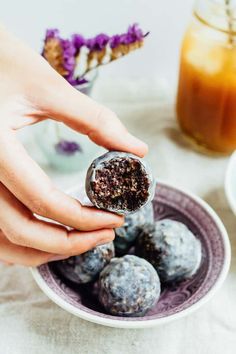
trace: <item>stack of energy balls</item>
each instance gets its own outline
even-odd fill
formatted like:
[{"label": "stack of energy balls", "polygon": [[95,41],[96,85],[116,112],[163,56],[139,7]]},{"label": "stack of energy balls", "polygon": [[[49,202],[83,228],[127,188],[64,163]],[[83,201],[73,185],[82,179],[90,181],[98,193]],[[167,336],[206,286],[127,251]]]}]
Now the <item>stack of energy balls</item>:
[{"label": "stack of energy balls", "polygon": [[75,284],[82,284],[97,282],[98,286],[98,299],[106,312],[116,316],[142,316],[156,304],[159,299],[161,291],[161,284],[169,285],[191,277],[199,268],[201,261],[201,245],[199,241],[194,235],[183,223],[169,219],[155,221],[152,202],[155,190],[155,184],[150,170],[146,163],[135,155],[113,151],[105,154],[93,161],[87,172],[86,183],[86,193],[93,205],[99,208],[125,215],[125,222],[123,226],[115,230],[116,236],[114,242],[98,246],[92,250],[85,253],[56,263],[57,270],[62,276]]}]

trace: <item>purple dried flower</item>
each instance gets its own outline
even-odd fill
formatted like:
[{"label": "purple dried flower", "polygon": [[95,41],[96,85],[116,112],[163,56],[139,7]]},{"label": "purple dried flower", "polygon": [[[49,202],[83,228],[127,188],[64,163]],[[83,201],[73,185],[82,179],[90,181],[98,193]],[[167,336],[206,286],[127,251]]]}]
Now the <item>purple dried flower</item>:
[{"label": "purple dried flower", "polygon": [[70,40],[66,40],[62,39],[60,41],[62,49],[63,65],[64,69],[66,70],[68,74],[64,77],[66,78],[68,78],[73,74],[75,66],[75,56],[76,50],[73,44]]},{"label": "purple dried flower", "polygon": [[[124,55],[128,54],[129,52],[139,48],[143,45],[143,38],[147,36],[149,33],[144,34],[138,24],[134,24],[129,27],[127,32],[123,34],[110,37],[102,32],[95,37],[87,40],[80,34],[73,34],[70,39],[64,39],[60,37],[59,29],[48,29],[46,33],[44,46],[42,54],[55,70],[67,80],[71,85],[76,86],[88,82],[82,77],[94,67],[94,61],[97,66],[104,64],[103,60],[106,54],[106,46],[109,44],[111,51],[110,61],[115,60]],[[89,50],[87,58],[87,67],[81,76],[81,79],[74,76],[77,59],[80,54],[80,49],[85,45]]]},{"label": "purple dried flower", "polygon": [[87,40],[87,46],[90,51],[99,51],[103,50],[106,46],[110,39],[111,38],[107,35],[102,33],[95,37]]},{"label": "purple dried flower", "polygon": [[115,48],[121,44],[121,36],[119,35],[116,35],[112,36],[109,43],[110,43],[110,45],[111,49]]},{"label": "purple dried flower", "polygon": [[52,38],[59,38],[59,30],[57,29],[47,29],[46,32],[46,37],[45,35],[46,40]]},{"label": "purple dried flower", "polygon": [[72,76],[74,75],[70,76],[66,78],[69,83],[73,86],[81,85],[90,82],[84,78],[75,78]]},{"label": "purple dried flower", "polygon": [[75,59],[76,50],[74,45],[71,40],[63,39],[60,36],[59,29],[48,29],[46,32],[44,48],[42,54],[57,72],[59,73],[69,81],[73,76],[74,71],[76,62]]},{"label": "purple dried flower", "polygon": [[139,41],[143,39],[143,32],[137,23],[134,24],[128,28],[128,33],[132,38],[133,41],[139,40]]},{"label": "purple dried flower", "polygon": [[82,46],[86,45],[86,40],[82,35],[78,34],[74,34],[73,36],[72,34],[72,42],[74,46],[76,51],[75,55],[78,55]]},{"label": "purple dried flower", "polygon": [[126,34],[121,35],[121,43],[124,44],[130,44],[139,41],[139,42],[143,40],[144,35],[143,32],[139,26],[136,23],[131,26],[130,25]]},{"label": "purple dried flower", "polygon": [[82,153],[83,151],[81,147],[78,143],[72,141],[60,140],[55,146],[56,152],[59,154],[67,156],[71,156],[78,152]]},{"label": "purple dried flower", "polygon": [[[148,33],[144,34],[140,27],[139,28],[138,24],[134,24],[131,26],[129,26],[128,31],[125,33],[120,35],[116,35],[112,36],[109,43],[110,43],[110,45],[111,49],[115,49],[119,47],[120,45],[127,46],[134,43],[142,43],[144,37],[148,35]],[[126,51],[125,53],[122,54],[126,54]]]},{"label": "purple dried flower", "polygon": [[74,78],[73,73],[72,74],[65,77],[68,82],[73,86],[76,86],[77,84],[78,79],[76,78]]},{"label": "purple dried flower", "polygon": [[77,81],[77,85],[80,85],[88,83],[89,81],[84,78],[79,79],[78,77]]}]

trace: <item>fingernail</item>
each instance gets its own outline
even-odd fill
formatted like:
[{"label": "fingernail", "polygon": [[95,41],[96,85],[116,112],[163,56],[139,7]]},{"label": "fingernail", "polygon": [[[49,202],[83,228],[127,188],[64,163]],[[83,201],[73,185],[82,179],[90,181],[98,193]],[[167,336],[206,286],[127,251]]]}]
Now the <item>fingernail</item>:
[{"label": "fingernail", "polygon": [[104,218],[104,222],[106,222],[106,227],[109,228],[116,228],[122,226],[124,222],[124,217],[123,215],[119,215],[115,213],[109,212],[107,212],[99,210],[97,212],[99,216]]},{"label": "fingernail", "polygon": [[112,228],[114,229],[115,228],[121,227],[124,223],[124,219],[122,216],[116,223],[112,223],[107,227]]},{"label": "fingernail", "polygon": [[139,151],[137,151],[137,154],[142,157],[146,155],[148,151],[148,145],[141,140],[137,138],[131,134],[129,134],[129,142],[133,145],[134,145],[139,148]]},{"label": "fingernail", "polygon": [[50,262],[62,260],[69,258],[69,256],[61,255],[56,255],[54,256],[47,261]]}]

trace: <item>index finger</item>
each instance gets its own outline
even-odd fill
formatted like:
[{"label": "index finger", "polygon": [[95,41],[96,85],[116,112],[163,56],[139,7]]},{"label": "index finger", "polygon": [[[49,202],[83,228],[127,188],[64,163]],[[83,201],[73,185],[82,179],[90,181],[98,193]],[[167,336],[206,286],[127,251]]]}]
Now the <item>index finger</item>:
[{"label": "index finger", "polygon": [[50,94],[51,87],[48,89],[49,93],[40,97],[41,109],[47,111],[50,117],[63,122],[75,130],[83,134],[88,135],[91,140],[109,150],[115,150],[129,152],[141,157],[145,156],[148,150],[147,145],[143,142],[129,133],[114,112],[83,94],[74,88],[58,75],[57,86]]}]

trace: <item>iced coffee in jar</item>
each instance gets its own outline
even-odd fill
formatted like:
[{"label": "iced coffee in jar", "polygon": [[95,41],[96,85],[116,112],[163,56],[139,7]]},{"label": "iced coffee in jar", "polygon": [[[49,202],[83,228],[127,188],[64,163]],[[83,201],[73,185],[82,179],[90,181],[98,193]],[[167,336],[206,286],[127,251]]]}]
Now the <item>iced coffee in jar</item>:
[{"label": "iced coffee in jar", "polygon": [[181,54],[179,81],[177,99],[177,116],[180,126],[183,131],[194,143],[207,151],[213,151],[219,153],[230,153],[236,149],[236,4],[234,0],[197,0],[193,15],[193,19],[184,37]]}]

